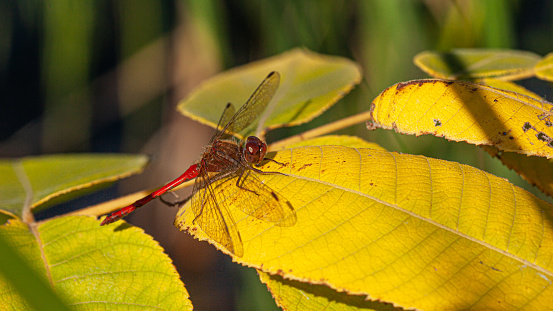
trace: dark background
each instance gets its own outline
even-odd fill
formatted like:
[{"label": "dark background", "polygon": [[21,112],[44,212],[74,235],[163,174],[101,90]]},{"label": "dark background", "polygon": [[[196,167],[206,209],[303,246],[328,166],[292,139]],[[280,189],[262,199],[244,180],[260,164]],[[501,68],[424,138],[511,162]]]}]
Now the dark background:
[{"label": "dark background", "polygon": [[[86,198],[52,209],[57,213],[86,206],[139,190],[158,186],[177,176],[195,160],[213,131],[179,115],[175,110],[176,104],[204,80],[222,70],[284,52],[295,47],[305,47],[316,52],[347,57],[360,63],[366,79],[353,92],[314,122],[298,128],[282,129],[270,134],[268,140],[275,140],[368,109],[370,102],[385,88],[400,81],[428,77],[413,65],[412,57],[424,50],[447,50],[453,48],[499,48],[527,50],[543,56],[553,51],[553,2],[488,0],[460,1],[429,0],[425,1],[388,0],[330,1],[262,1],[248,0],[132,1],[82,0],[18,1],[1,0],[0,8],[0,157],[16,157],[57,153],[107,152],[116,153],[144,153],[152,155],[152,163],[144,173]],[[199,243],[172,226],[176,210],[157,204],[152,204],[129,217],[128,221],[143,228],[163,245],[180,272],[197,310],[265,310],[277,307],[253,271],[235,264],[206,243]],[[412,137],[381,130],[370,132],[360,125],[339,132],[362,137],[379,143],[388,149],[458,161],[490,171],[534,192],[524,181],[476,147],[432,137]],[[552,96],[551,85],[534,79],[521,82],[548,99]]]}]

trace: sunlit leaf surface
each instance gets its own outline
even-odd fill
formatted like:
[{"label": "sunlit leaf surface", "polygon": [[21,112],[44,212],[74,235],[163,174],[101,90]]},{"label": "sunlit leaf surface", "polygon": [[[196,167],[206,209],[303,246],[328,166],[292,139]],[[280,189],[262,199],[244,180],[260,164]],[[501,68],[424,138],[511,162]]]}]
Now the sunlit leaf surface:
[{"label": "sunlit leaf surface", "polygon": [[416,55],[414,61],[416,65],[432,77],[446,79],[462,79],[492,77],[501,77],[505,80],[510,80],[522,77],[527,77],[533,75],[534,71],[534,67],[541,57],[531,52],[512,50],[470,49],[455,49],[448,52],[425,51]]},{"label": "sunlit leaf surface", "polygon": [[[6,225],[0,226],[0,235],[7,239],[24,256],[39,275],[43,277],[64,300],[76,310],[191,310],[192,306],[188,298],[188,294],[169,258],[164,254],[161,247],[140,229],[121,223],[121,226],[100,226],[98,221],[91,217],[81,216],[79,217],[64,217],[38,224],[34,224],[30,227],[16,220],[12,220]],[[7,310],[14,308],[18,310],[27,310],[25,303],[13,288],[0,277],[0,309]]]},{"label": "sunlit leaf surface", "polygon": [[253,133],[260,121],[263,125],[263,131],[273,128],[303,124],[321,114],[351,90],[361,79],[361,72],[357,64],[345,58],[320,55],[303,49],[296,49],[277,56],[235,68],[219,74],[207,81],[193,92],[190,96],[179,104],[179,111],[186,116],[214,127],[226,104],[230,101],[237,109],[246,102],[255,89],[270,72],[277,71],[281,74],[280,86],[266,110],[254,124],[240,134],[247,135]]},{"label": "sunlit leaf surface", "polygon": [[543,79],[549,81],[553,81],[553,53],[549,53],[551,54],[546,55],[543,59],[536,64],[535,69],[536,76],[541,79]]},{"label": "sunlit leaf surface", "polygon": [[553,156],[553,103],[512,92],[463,81],[427,80],[415,80],[409,82],[399,83],[385,90],[373,102],[371,108],[374,126],[395,130],[401,133],[419,135],[430,134],[456,141],[464,141],[479,145],[492,145],[502,150],[550,158]]},{"label": "sunlit leaf surface", "polygon": [[[538,308],[552,305],[553,206],[502,179],[465,165],[447,161],[370,149],[356,149],[337,146],[287,148],[277,153],[274,159],[285,166],[271,162],[263,166],[262,170],[286,173],[263,175],[262,181],[290,201],[298,218],[295,226],[283,227],[247,216],[238,207],[248,201],[235,201],[236,187],[225,188],[225,196],[234,203],[231,212],[243,240],[244,256],[232,259],[266,272],[314,284],[323,284],[340,291],[368,296],[372,300],[392,302],[404,307],[432,310],[455,309]],[[201,240],[210,240],[192,221],[195,217],[185,205],[184,228]]]}]

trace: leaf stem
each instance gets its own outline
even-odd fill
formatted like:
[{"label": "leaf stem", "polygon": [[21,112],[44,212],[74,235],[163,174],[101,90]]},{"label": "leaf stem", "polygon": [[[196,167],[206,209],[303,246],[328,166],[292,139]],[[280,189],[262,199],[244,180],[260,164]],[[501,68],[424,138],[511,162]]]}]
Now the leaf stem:
[{"label": "leaf stem", "polygon": [[279,150],[284,148],[288,145],[299,142],[333,132],[371,119],[371,115],[370,111],[366,111],[349,117],[344,118],[313,129],[297,135],[278,141],[270,145],[269,148],[271,150]]},{"label": "leaf stem", "polygon": [[[64,216],[91,215],[98,216],[102,215],[107,214],[125,206],[129,205],[138,200],[146,196],[159,188],[154,188],[140,191],[121,197],[82,209],[69,213],[65,214]],[[190,180],[190,181],[182,183],[182,184],[174,188],[170,191],[181,189],[193,185],[194,180]]]}]

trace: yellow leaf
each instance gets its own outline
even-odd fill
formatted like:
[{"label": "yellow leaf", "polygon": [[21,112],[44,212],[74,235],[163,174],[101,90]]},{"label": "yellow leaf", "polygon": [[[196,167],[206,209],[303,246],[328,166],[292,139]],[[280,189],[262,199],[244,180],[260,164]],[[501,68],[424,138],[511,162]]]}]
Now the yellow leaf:
[{"label": "yellow leaf", "polygon": [[[28,262],[38,275],[51,285],[54,290],[66,302],[78,309],[95,310],[101,309],[110,310],[148,309],[163,310],[191,310],[192,306],[186,290],[169,258],[163,252],[161,247],[140,229],[123,224],[119,226],[100,226],[98,221],[91,217],[81,216],[79,217],[63,217],[37,224],[27,225],[17,220],[12,220],[7,224],[0,227],[0,234],[10,242]],[[12,286],[0,276],[0,310],[9,310],[15,306],[22,307],[26,304]]]},{"label": "yellow leaf", "polygon": [[546,55],[542,60],[537,63],[535,67],[536,75],[539,78],[548,81],[553,81],[553,53],[549,53],[551,54]]},{"label": "yellow leaf", "polygon": [[[337,290],[393,303],[404,308],[437,309],[495,309],[499,307],[536,309],[553,304],[552,270],[553,236],[553,206],[502,179],[465,165],[441,160],[371,149],[357,149],[335,146],[290,148],[277,152],[274,159],[284,165],[270,162],[259,168],[268,172],[280,172],[285,174],[263,174],[260,181],[289,200],[297,218],[294,226],[285,226],[257,219],[242,212],[241,207],[247,200],[236,200],[239,189],[235,187],[221,188],[222,194],[230,203],[229,211],[242,238],[244,252],[242,257],[233,256],[233,260],[269,273],[304,282],[327,285]],[[200,240],[206,240],[229,252],[207,236],[193,221],[196,217],[186,204],[179,212],[184,214],[175,221]]]},{"label": "yellow leaf", "polygon": [[497,148],[489,146],[483,146],[486,151],[492,156],[498,158],[505,165],[509,168],[515,170],[520,176],[531,184],[539,188],[543,192],[553,197],[553,159],[547,159],[545,158],[528,156],[510,152],[500,152]]},{"label": "yellow leaf", "polygon": [[526,51],[506,50],[476,49],[454,49],[448,52],[444,52],[424,51],[415,56],[414,61],[416,65],[431,76],[436,78],[449,79],[459,79],[493,77],[500,77],[504,80],[513,80],[534,75],[534,67],[540,59],[540,56]]},{"label": "yellow leaf", "polygon": [[509,81],[505,81],[494,78],[486,78],[482,79],[478,79],[473,82],[484,84],[496,88],[517,93],[531,97],[532,97],[540,101],[544,99],[539,95],[529,90],[522,86],[515,83]]},{"label": "yellow leaf", "polygon": [[502,150],[550,158],[553,158],[553,104],[544,100],[540,101],[534,98],[512,92],[463,81],[427,80],[415,80],[409,82],[399,83],[383,91],[372,103],[371,111],[374,124],[372,126],[395,130],[401,133],[419,135],[430,134],[456,141],[464,141],[478,145],[492,145]]},{"label": "yellow leaf", "polygon": [[286,148],[298,147],[307,146],[313,146],[336,145],[355,148],[367,148],[385,150],[384,148],[377,144],[372,142],[368,142],[360,138],[355,136],[337,135],[327,135],[307,140],[297,143],[286,146]]},{"label": "yellow leaf", "polygon": [[346,293],[340,293],[324,285],[313,285],[296,281],[288,280],[276,275],[270,275],[258,270],[259,276],[262,282],[266,284],[269,290],[272,294],[278,306],[285,310],[323,310],[327,311],[336,310],[346,310],[350,311],[359,310],[400,310],[400,308],[394,308],[390,304],[379,302],[367,301],[364,296],[356,295],[350,295]]},{"label": "yellow leaf", "polygon": [[321,114],[351,90],[361,79],[361,72],[359,66],[347,58],[320,55],[303,49],[295,49],[276,56],[226,71],[215,76],[196,89],[190,96],[179,104],[178,108],[181,113],[194,120],[215,127],[226,104],[230,102],[239,107],[246,102],[255,89],[268,74],[274,70],[281,74],[280,86],[267,109],[253,125],[240,134],[246,136],[253,133],[260,121],[262,125],[261,136],[268,130],[284,126],[291,126],[306,123]]}]

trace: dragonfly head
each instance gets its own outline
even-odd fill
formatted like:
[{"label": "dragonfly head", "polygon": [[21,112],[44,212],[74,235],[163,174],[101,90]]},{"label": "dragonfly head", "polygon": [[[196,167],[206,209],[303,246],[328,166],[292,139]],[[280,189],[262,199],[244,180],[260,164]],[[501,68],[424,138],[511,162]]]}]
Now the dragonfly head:
[{"label": "dragonfly head", "polygon": [[267,146],[262,140],[257,137],[253,136],[249,136],[246,141],[243,152],[244,157],[248,163],[258,164],[262,161],[267,151]]}]

